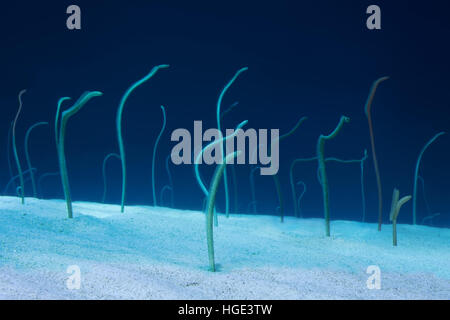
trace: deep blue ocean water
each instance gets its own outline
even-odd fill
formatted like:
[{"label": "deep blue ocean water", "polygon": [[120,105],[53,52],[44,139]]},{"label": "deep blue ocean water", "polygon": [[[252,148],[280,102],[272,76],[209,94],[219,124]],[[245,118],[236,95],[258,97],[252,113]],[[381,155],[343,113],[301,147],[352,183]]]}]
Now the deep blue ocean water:
[{"label": "deep blue ocean water", "polygon": [[[104,95],[89,102],[68,124],[66,138],[66,154],[73,200],[100,201],[103,193],[102,162],[107,153],[118,152],[115,119],[120,99],[130,85],[146,75],[157,64],[170,64],[170,68],[163,70],[133,92],[127,101],[123,115],[123,128],[127,160],[127,204],[152,205],[151,169],[153,146],[162,124],[161,104],[166,107],[167,125],[158,147],[156,166],[157,195],[169,181],[165,168],[165,159],[175,144],[169,140],[171,132],[179,127],[193,131],[194,120],[202,120],[204,128],[216,128],[216,104],[221,90],[239,68],[248,67],[225,95],[222,108],[226,109],[235,102],[240,103],[223,118],[222,128],[233,128],[243,120],[248,120],[248,128],[280,129],[280,134],[288,132],[302,116],[309,117],[293,135],[281,142],[279,176],[284,197],[286,215],[293,215],[293,204],[289,182],[289,166],[294,159],[315,156],[319,134],[330,134],[342,114],[351,118],[336,139],[326,143],[326,156],[360,160],[366,148],[370,157],[365,163],[365,190],[368,221],[377,221],[377,188],[373,166],[368,125],[364,107],[372,82],[383,75],[391,77],[378,88],[372,107],[375,141],[383,189],[384,222],[388,223],[388,215],[393,187],[397,187],[403,195],[412,194],[415,164],[421,148],[439,131],[449,132],[430,146],[422,158],[420,175],[425,183],[425,199],[421,183],[418,190],[418,221],[429,214],[440,213],[433,221],[434,226],[450,227],[450,121],[449,44],[450,22],[448,18],[449,4],[443,1],[401,1],[377,1],[382,13],[382,30],[366,29],[366,9],[371,1],[196,2],[134,1],[78,1],[82,14],[82,30],[68,30],[66,25],[68,1],[44,1],[24,3],[8,2],[0,8],[1,68],[0,102],[2,113],[0,120],[0,186],[5,186],[10,178],[7,154],[8,129],[17,111],[19,90],[28,89],[23,98],[23,109],[17,122],[17,144],[22,166],[26,168],[23,143],[27,129],[36,122],[47,121],[49,125],[34,129],[30,139],[30,154],[37,176],[59,170],[54,137],[54,120],[58,98],[66,96],[76,99],[86,90],[100,90]],[[330,190],[331,219],[361,220],[360,168],[358,164],[329,164],[327,168]],[[202,209],[203,195],[195,179],[192,165],[169,165],[173,179],[174,199],[176,208]],[[321,188],[317,180],[317,161],[295,167],[295,179],[308,185],[302,203],[304,217],[323,217]],[[231,212],[252,213],[249,174],[252,166],[239,164],[236,168],[238,199],[234,197],[231,173],[228,169]],[[255,175],[258,214],[276,214],[279,204],[272,177]],[[107,167],[108,187],[107,202],[119,203],[121,186],[120,161],[112,160]],[[41,198],[63,198],[61,183],[56,175],[41,181]],[[407,203],[400,214],[399,223],[411,223],[412,203]],[[208,183],[215,166],[201,166],[202,175]],[[224,211],[224,194],[221,188],[217,201],[218,210]],[[26,195],[31,195],[31,186],[28,182],[25,187]],[[18,173],[11,153],[13,175]],[[170,205],[170,199],[166,196],[163,205]],[[14,186],[6,194],[14,194]]]}]

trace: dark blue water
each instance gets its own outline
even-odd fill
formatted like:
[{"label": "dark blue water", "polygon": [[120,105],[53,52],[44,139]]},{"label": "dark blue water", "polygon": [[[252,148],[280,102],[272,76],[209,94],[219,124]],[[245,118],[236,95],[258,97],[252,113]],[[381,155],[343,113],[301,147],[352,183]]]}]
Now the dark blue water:
[{"label": "dark blue water", "polygon": [[[18,151],[24,167],[23,141],[27,128],[38,121],[49,121],[49,126],[36,128],[30,139],[30,154],[38,175],[58,171],[53,125],[57,100],[64,95],[76,99],[86,90],[101,90],[105,95],[90,102],[67,124],[66,151],[73,200],[100,201],[103,189],[101,167],[106,154],[118,151],[115,127],[116,112],[121,96],[130,85],[147,74],[153,66],[164,63],[171,65],[132,93],[126,104],[123,119],[128,178],[127,204],[152,205],[151,173],[152,149],[162,121],[160,105],[164,105],[167,112],[167,127],[158,148],[156,181],[158,193],[168,181],[163,162],[174,145],[169,134],[176,128],[193,129],[193,120],[202,120],[205,128],[216,127],[216,104],[220,91],[239,68],[246,66],[250,69],[240,76],[227,93],[223,102],[224,109],[236,101],[240,104],[224,118],[222,126],[230,129],[247,119],[249,128],[279,128],[281,134],[288,132],[303,115],[309,119],[280,146],[280,176],[287,215],[293,214],[288,168],[294,158],[315,156],[318,135],[332,132],[342,114],[350,117],[351,121],[334,140],[326,143],[325,155],[348,159],[360,159],[365,148],[371,154],[368,126],[364,106],[372,81],[385,74],[392,78],[379,87],[373,105],[374,133],[383,189],[384,219],[387,223],[393,187],[399,188],[401,195],[412,194],[415,162],[422,147],[437,132],[450,130],[450,87],[449,3],[442,1],[376,1],[382,11],[382,30],[366,29],[366,9],[373,1],[330,1],[224,2],[106,1],[77,1],[82,11],[82,30],[66,29],[66,9],[71,1],[18,3],[10,1],[0,8],[1,66],[0,103],[2,107],[0,122],[1,146],[0,180],[2,188],[9,180],[6,152],[8,127],[18,109],[17,94],[22,89],[27,89],[22,112],[17,124]],[[442,213],[433,222],[435,226],[450,226],[450,134],[437,140],[424,154],[420,174],[425,182],[427,209],[420,184],[418,200],[418,220],[431,213]],[[360,170],[358,165],[328,164],[331,218],[361,220]],[[203,196],[194,177],[192,165],[172,166],[176,208],[201,209]],[[316,177],[317,162],[296,166],[295,181],[304,181],[308,189],[302,201],[304,217],[322,217],[322,193]],[[274,215],[279,204],[272,178],[257,175],[255,179],[258,212]],[[249,183],[250,165],[237,166],[238,209],[234,207],[233,184],[230,185],[230,210],[245,213],[251,199]],[[365,186],[368,221],[376,222],[378,209],[376,183],[371,156],[365,165]],[[108,166],[108,202],[120,203],[121,176],[119,160],[111,160]],[[42,196],[46,198],[63,198],[59,177],[49,177],[42,181]],[[409,202],[400,213],[399,222],[410,223],[412,207]],[[208,182],[215,167],[202,166],[202,174]],[[224,207],[224,197],[221,191],[216,202],[221,211]],[[28,183],[25,192],[31,196]]]}]

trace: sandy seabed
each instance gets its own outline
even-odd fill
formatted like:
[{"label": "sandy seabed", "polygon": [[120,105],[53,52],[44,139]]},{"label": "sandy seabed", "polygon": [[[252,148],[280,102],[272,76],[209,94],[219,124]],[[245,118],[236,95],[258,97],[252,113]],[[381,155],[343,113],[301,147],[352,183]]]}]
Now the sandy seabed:
[{"label": "sandy seabed", "polygon": [[[156,207],[130,206],[121,214],[119,206],[82,202],[74,202],[74,220],[66,219],[65,201],[27,198],[24,206],[17,197],[0,197],[0,299],[446,299],[450,299],[450,229],[420,226],[398,225],[398,247],[392,247],[392,227],[384,224],[382,232],[378,232],[375,224],[346,221],[331,221],[331,238],[324,237],[324,221],[320,219],[306,219],[286,218],[283,224],[276,216],[231,215],[229,219],[219,215],[219,227],[215,229],[215,250],[218,273],[209,272],[204,214],[200,212]],[[371,275],[366,272],[369,266],[380,267],[381,289],[368,289],[367,280]],[[80,289],[69,289],[72,277],[68,270],[71,265],[79,267],[81,284]]]}]

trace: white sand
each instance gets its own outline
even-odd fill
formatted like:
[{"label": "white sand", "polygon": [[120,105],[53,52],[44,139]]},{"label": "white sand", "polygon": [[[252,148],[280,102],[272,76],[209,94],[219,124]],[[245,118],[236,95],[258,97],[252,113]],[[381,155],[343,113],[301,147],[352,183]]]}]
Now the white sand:
[{"label": "white sand", "polygon": [[[66,219],[65,203],[60,200],[40,200],[27,198],[23,207],[18,198],[0,196],[0,299],[450,299],[450,230],[420,226],[398,225],[399,247],[392,247],[392,230],[390,225],[384,225],[382,233],[377,231],[376,225],[344,221],[331,221],[332,238],[324,237],[323,220],[287,218],[282,225],[278,217],[233,215],[229,219],[219,216],[219,228],[215,229],[216,262],[220,270],[215,273],[207,271],[208,262],[205,229],[205,217],[201,212],[148,207],[127,207],[124,214],[120,213],[119,206],[80,202],[74,204],[75,219]],[[368,265],[378,265],[381,271],[381,290],[368,290],[366,283],[369,276],[366,272]],[[81,289],[69,290],[66,285],[69,265],[78,265],[81,271]]]}]

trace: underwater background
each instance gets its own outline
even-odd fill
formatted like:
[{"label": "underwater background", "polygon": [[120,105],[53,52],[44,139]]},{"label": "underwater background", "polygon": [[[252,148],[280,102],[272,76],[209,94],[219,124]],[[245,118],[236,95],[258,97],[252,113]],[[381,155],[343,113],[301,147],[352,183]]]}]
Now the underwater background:
[{"label": "underwater background", "polygon": [[[366,222],[377,221],[377,188],[371,154],[369,132],[364,107],[372,82],[382,76],[391,76],[377,91],[372,109],[376,147],[383,188],[384,223],[388,223],[392,190],[396,186],[402,194],[412,194],[415,163],[422,147],[438,132],[450,130],[449,36],[450,32],[449,3],[444,1],[376,1],[382,9],[382,30],[367,30],[365,10],[373,1],[311,1],[243,2],[77,1],[82,11],[82,30],[68,30],[65,25],[67,7],[73,1],[41,1],[25,3],[9,2],[0,8],[1,64],[0,105],[1,160],[0,180],[2,188],[9,182],[7,151],[8,129],[17,112],[19,91],[25,89],[22,112],[17,123],[18,152],[24,165],[23,141],[27,129],[36,122],[47,121],[50,125],[36,128],[30,138],[30,155],[38,177],[43,173],[59,171],[53,128],[57,102],[60,97],[69,96],[76,100],[85,90],[98,90],[105,94],[86,105],[68,124],[66,136],[66,155],[73,201],[100,201],[103,193],[102,162],[107,153],[118,152],[115,119],[119,101],[127,88],[159,64],[171,65],[130,94],[123,115],[123,128],[127,161],[127,205],[152,205],[151,169],[153,146],[162,124],[161,105],[166,107],[167,126],[158,147],[156,183],[158,198],[161,189],[169,183],[164,160],[176,143],[170,141],[170,133],[177,128],[193,129],[193,120],[202,120],[204,128],[216,128],[216,101],[221,90],[238,69],[245,66],[249,68],[233,85],[224,97],[223,110],[238,100],[238,105],[224,117],[222,128],[233,128],[243,120],[249,120],[248,128],[280,128],[280,134],[288,132],[302,116],[309,117],[295,133],[280,144],[280,179],[284,197],[286,215],[294,215],[289,180],[289,166],[295,158],[315,157],[317,138],[332,131],[343,114],[352,119],[334,140],[326,144],[326,156],[360,160],[366,148],[370,157],[365,164]],[[433,221],[433,226],[450,227],[450,134],[445,134],[429,147],[422,158],[420,175],[425,181],[426,202],[420,185],[418,193],[418,222],[428,214],[441,213]],[[359,166],[355,164],[328,164],[327,169],[329,181],[331,220],[360,220],[362,215]],[[192,165],[170,165],[173,181],[175,208],[201,210],[204,197],[195,178]],[[317,162],[296,166],[295,181],[302,180],[308,187],[302,201],[303,217],[323,218],[322,189],[317,180]],[[278,200],[272,178],[256,174],[257,213],[277,215]],[[236,209],[231,184],[230,189],[231,212],[247,213],[251,197],[249,178],[251,165],[237,165],[236,169],[238,197]],[[121,169],[119,160],[112,160],[107,167],[108,203],[120,203]],[[42,197],[63,199],[60,178],[55,176],[42,180]],[[399,217],[399,223],[412,223],[412,202],[405,205]],[[202,165],[202,175],[209,181],[215,167]],[[218,211],[224,211],[224,193],[220,190],[217,201]],[[29,182],[25,187],[26,195],[31,196]],[[6,194],[15,195],[13,187]],[[11,157],[13,174],[16,169]],[[163,205],[171,204],[166,197]]]}]

